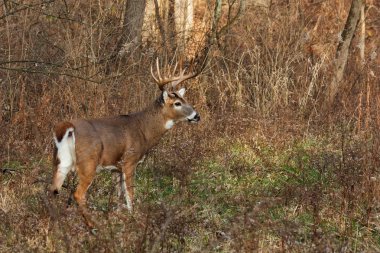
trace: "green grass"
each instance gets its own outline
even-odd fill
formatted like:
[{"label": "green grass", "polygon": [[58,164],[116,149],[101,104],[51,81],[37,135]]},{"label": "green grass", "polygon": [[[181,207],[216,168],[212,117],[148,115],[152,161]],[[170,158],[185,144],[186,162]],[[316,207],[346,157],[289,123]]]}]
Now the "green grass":
[{"label": "green grass", "polygon": [[[163,238],[161,243],[170,251],[192,252],[196,251],[219,252],[230,252],[237,248],[244,252],[250,249],[275,250],[284,245],[289,251],[300,252],[315,251],[319,246],[327,244],[337,251],[345,244],[350,251],[362,251],[371,243],[373,249],[380,247],[379,231],[362,223],[361,218],[365,212],[364,201],[354,196],[352,208],[348,209],[341,205],[347,201],[343,195],[345,184],[337,167],[340,160],[338,149],[326,148],[326,139],[311,138],[296,141],[280,147],[263,142],[246,143],[240,140],[215,140],[215,152],[202,157],[192,164],[185,177],[175,169],[168,170],[165,163],[161,163],[149,157],[144,164],[137,169],[135,180],[135,213],[129,214],[127,210],[117,211],[116,208],[120,202],[116,195],[116,180],[110,172],[103,172],[98,175],[89,190],[88,201],[92,214],[101,225],[100,237],[93,237],[88,233],[75,207],[67,210],[65,206],[70,190],[65,188],[61,194],[53,203],[61,215],[61,225],[66,227],[65,232],[50,224],[49,243],[39,245],[40,249],[66,249],[65,233],[81,230],[81,241],[75,241],[72,247],[80,247],[87,252],[103,247],[96,244],[96,240],[101,240],[112,252],[121,247],[121,240],[114,244],[108,244],[116,238],[126,238],[129,251],[133,251],[140,247],[151,249],[158,239]],[[6,187],[0,190],[0,197],[7,196],[7,204],[2,204],[8,212],[8,220],[25,219],[32,212],[40,221],[49,221],[49,214],[40,195],[44,190],[44,185],[33,185],[29,188],[19,182],[20,188],[18,194],[10,190],[17,180],[28,180],[8,174],[1,184]],[[37,159],[29,166],[14,161],[6,165],[19,171],[19,175],[27,172],[26,168],[33,168],[43,178],[51,178],[51,170],[41,170],[40,166],[46,166],[45,161]],[[0,228],[4,233],[0,239],[8,241],[5,245],[14,245],[17,241],[17,233],[26,233],[13,225],[3,222]],[[41,236],[28,231],[27,237],[39,241]],[[33,227],[34,222],[28,218],[25,226]],[[34,246],[30,244],[27,248],[32,250]],[[20,212],[13,212],[17,206]]]}]

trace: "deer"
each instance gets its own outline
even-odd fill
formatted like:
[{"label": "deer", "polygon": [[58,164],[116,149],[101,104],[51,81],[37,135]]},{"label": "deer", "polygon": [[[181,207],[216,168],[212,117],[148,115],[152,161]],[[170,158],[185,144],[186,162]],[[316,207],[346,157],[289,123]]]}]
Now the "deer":
[{"label": "deer", "polygon": [[134,175],[137,165],[144,159],[146,155],[173,126],[179,122],[186,121],[190,123],[196,123],[200,121],[200,116],[193,106],[187,102],[184,96],[187,88],[178,88],[179,84],[197,76],[200,71],[190,71],[186,68],[182,69],[182,63],[178,74],[177,69],[178,61],[175,65],[173,72],[169,75],[161,75],[158,57],[156,63],[156,75],[151,65],[151,74],[160,91],[160,95],[148,106],[144,110],[126,115],[121,115],[112,117],[91,119],[76,119],[68,121],[63,121],[55,125],[53,132],[54,136],[53,166],[55,170],[50,188],[50,192],[57,195],[61,189],[66,177],[70,171],[76,172],[78,179],[78,184],[73,196],[86,223],[92,229],[94,225],[86,206],[86,193],[94,178],[96,173],[104,169],[114,169],[120,173],[120,189],[128,210],[132,213],[134,196]]}]

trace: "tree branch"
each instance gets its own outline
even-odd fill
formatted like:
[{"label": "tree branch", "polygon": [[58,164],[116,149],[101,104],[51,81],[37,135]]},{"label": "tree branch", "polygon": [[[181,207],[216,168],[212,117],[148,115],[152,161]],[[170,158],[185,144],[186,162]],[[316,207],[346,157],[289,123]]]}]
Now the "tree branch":
[{"label": "tree branch", "polygon": [[4,67],[0,66],[0,69],[11,71],[20,72],[31,73],[35,74],[52,75],[66,76],[82,80],[94,83],[98,83],[98,84],[102,83],[105,79],[97,80],[92,79],[88,77],[85,77],[76,75],[69,73],[58,72],[50,71],[46,71],[38,70],[27,68],[12,68]]},{"label": "tree branch", "polygon": [[349,53],[349,49],[351,45],[352,39],[356,30],[358,22],[360,17],[360,13],[361,7],[363,3],[362,0],[352,0],[352,2],[348,16],[337,48],[335,60],[335,73],[330,84],[328,88],[327,106],[331,106],[333,103],[340,86],[340,84],[343,78],[344,72],[348,57]]}]

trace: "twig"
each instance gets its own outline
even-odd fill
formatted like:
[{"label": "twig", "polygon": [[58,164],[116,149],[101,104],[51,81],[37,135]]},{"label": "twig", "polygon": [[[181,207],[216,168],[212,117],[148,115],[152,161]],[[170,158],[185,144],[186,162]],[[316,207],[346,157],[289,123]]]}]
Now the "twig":
[{"label": "twig", "polygon": [[0,69],[12,71],[21,72],[38,74],[49,75],[53,75],[66,76],[82,80],[90,82],[95,83],[101,84],[105,79],[100,80],[96,80],[85,77],[75,75],[68,73],[57,72],[49,71],[41,71],[32,69],[24,68],[14,68],[0,67]]},{"label": "twig", "polygon": [[[31,8],[45,4],[51,3],[55,1],[56,0],[50,0],[48,1],[35,4],[28,5],[24,5],[19,9],[17,9],[13,11],[7,13],[0,17],[0,20],[17,13],[18,12]],[[12,3],[17,4],[19,3],[16,3],[12,1]]]},{"label": "twig", "polygon": [[165,233],[171,222],[175,219],[177,219],[193,211],[197,206],[196,204],[191,207],[191,208],[179,211],[180,212],[176,213],[172,210],[166,211],[167,213],[167,217],[164,223],[161,225],[160,232],[159,236],[156,239],[153,244],[151,252],[159,252],[159,250],[158,248],[160,243],[164,238]]},{"label": "twig", "polygon": [[12,175],[14,175],[17,171],[17,170],[10,168],[1,168],[1,172],[4,174],[8,173]]}]

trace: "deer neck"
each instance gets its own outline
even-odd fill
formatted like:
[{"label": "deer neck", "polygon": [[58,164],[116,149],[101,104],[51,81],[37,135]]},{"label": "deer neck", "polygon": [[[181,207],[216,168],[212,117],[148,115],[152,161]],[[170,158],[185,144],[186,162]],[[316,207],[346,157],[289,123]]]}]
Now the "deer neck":
[{"label": "deer neck", "polygon": [[163,113],[163,108],[160,99],[157,99],[152,105],[148,107],[142,112],[140,120],[141,124],[141,129],[145,139],[146,139],[149,144],[149,148],[157,144],[163,135],[174,125],[174,121],[167,119]]}]

